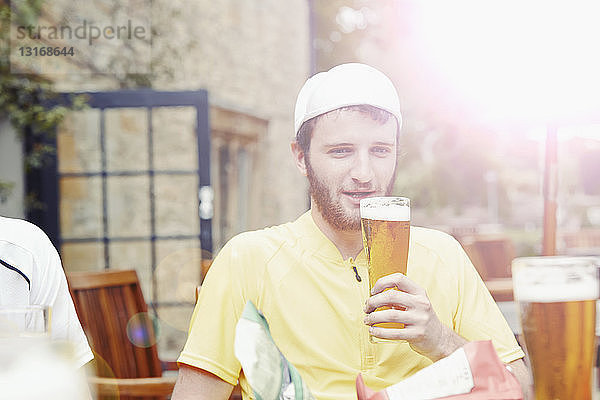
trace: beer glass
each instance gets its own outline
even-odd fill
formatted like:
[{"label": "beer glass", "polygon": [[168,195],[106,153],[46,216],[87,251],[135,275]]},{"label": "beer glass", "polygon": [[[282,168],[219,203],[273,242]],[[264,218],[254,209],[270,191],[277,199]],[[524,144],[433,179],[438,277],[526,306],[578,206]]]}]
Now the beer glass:
[{"label": "beer glass", "polygon": [[[410,228],[410,199],[403,197],[373,197],[360,200],[360,211],[364,245],[368,263],[369,285],[370,291],[378,279],[384,276],[399,272],[406,275],[409,244]],[[381,323],[373,325],[378,327],[402,329],[404,325],[400,323]],[[381,342],[390,341],[370,336],[371,342]],[[386,309],[389,307],[381,307],[376,310]]]},{"label": "beer glass", "polygon": [[596,304],[599,293],[598,266],[600,259],[593,257],[526,257],[513,260],[512,270],[515,299],[518,303],[523,335],[533,375],[536,400],[590,400],[592,396],[592,376],[595,348]]},{"label": "beer glass", "polygon": [[84,368],[78,369],[79,365],[74,365],[73,350],[71,343],[59,341],[52,341],[50,337],[51,307],[40,305],[25,305],[21,306],[0,306],[0,399],[18,399],[22,400],[43,399],[78,400],[95,398],[89,392],[85,376]]},{"label": "beer glass", "polygon": [[41,305],[17,305],[13,306],[0,306],[0,337],[17,337],[40,336],[45,336],[49,333],[50,321],[50,307]]}]

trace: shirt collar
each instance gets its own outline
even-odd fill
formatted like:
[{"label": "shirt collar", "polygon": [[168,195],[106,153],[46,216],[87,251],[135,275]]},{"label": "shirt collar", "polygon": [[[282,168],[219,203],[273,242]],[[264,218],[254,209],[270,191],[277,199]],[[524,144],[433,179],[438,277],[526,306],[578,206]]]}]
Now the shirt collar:
[{"label": "shirt collar", "polygon": [[[315,223],[310,210],[309,210],[299,217],[296,222],[298,224],[300,235],[300,239],[304,247],[312,254],[318,257],[323,258],[340,263],[347,261],[343,259],[341,254],[334,244],[321,230]],[[366,265],[366,257],[363,249],[357,256],[355,262]]]}]

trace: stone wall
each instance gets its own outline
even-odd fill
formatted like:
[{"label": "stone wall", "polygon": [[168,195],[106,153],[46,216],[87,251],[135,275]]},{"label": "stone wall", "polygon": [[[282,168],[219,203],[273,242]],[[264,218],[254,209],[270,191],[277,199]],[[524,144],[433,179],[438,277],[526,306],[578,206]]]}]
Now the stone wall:
[{"label": "stone wall", "polygon": [[[209,101],[211,105],[255,116],[268,121],[268,131],[259,140],[258,147],[262,165],[268,166],[261,171],[265,183],[261,189],[264,202],[253,210],[253,220],[262,221],[251,228],[276,224],[293,219],[307,208],[306,183],[293,164],[289,144],[293,134],[293,112],[296,94],[309,73],[309,43],[308,2],[302,0],[284,1],[269,0],[237,1],[198,1],[191,3],[180,1],[159,0],[152,2],[152,28],[156,34],[152,40],[153,67],[152,84],[156,90],[187,90],[206,89],[209,93]],[[103,90],[117,89],[122,83],[110,75],[91,75],[83,72],[55,78],[57,88],[62,91]],[[267,168],[276,164],[279,168]]]},{"label": "stone wall", "polygon": [[[196,1],[156,0],[152,2],[152,28],[155,32],[152,43],[153,64],[152,87],[157,90],[178,91],[204,89],[208,91],[211,113],[221,146],[231,133],[251,140],[252,175],[249,179],[254,198],[249,203],[247,229],[253,229],[293,220],[307,208],[306,182],[294,166],[289,144],[293,136],[293,113],[296,94],[309,73],[308,2],[303,0]],[[159,240],[156,244],[156,269],[152,275],[151,243],[143,237],[148,233],[148,177],[108,177],[107,185],[108,236],[124,237],[130,240],[110,242],[107,248],[93,238],[102,238],[101,177],[82,177],[80,173],[94,173],[100,169],[99,136],[100,113],[96,108],[70,114],[60,128],[57,136],[60,173],[69,175],[60,179],[60,209],[63,243],[61,252],[67,271],[103,269],[107,251],[112,269],[137,269],[146,300],[165,304],[154,308],[160,324],[159,347],[162,359],[174,359],[185,341],[196,286],[201,282],[200,268],[202,256],[197,240]],[[144,169],[148,162],[147,126],[148,118],[146,109],[105,110],[106,167],[107,172]],[[151,122],[154,138],[153,156],[156,169],[174,169],[197,166],[197,149],[190,143],[195,114],[184,108],[172,109],[153,109]],[[157,235],[194,234],[198,229],[196,183],[186,176],[164,178],[157,175],[155,183]],[[81,73],[53,76],[57,90],[67,92],[116,90],[128,86],[114,74],[89,74],[82,65]],[[59,4],[68,8],[68,2],[60,0],[53,4],[55,14],[60,15]],[[219,187],[213,175],[212,187]],[[216,171],[214,156],[210,167]],[[188,305],[171,305],[182,301]]]},{"label": "stone wall", "polygon": [[[241,1],[200,1],[182,11],[173,7],[177,2],[160,1],[155,3],[159,17],[153,18],[154,27],[161,32],[157,47],[179,43],[190,46],[174,63],[173,78],[162,77],[157,80],[156,87],[162,89],[188,89],[203,88],[208,90],[211,104],[244,112],[270,121],[266,137],[260,138],[259,147],[264,166],[278,165],[278,168],[264,168],[263,205],[256,211],[265,225],[275,224],[294,218],[306,207],[306,193],[295,188],[302,187],[304,181],[293,165],[289,145],[293,132],[293,112],[296,94],[309,72],[308,10],[306,1],[278,1],[274,0]],[[163,25],[164,19],[172,23]]]}]

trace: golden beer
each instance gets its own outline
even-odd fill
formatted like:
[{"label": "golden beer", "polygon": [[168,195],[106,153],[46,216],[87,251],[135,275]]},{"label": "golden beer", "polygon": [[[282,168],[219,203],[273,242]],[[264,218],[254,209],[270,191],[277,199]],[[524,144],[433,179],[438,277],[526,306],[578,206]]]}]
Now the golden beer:
[{"label": "golden beer", "polygon": [[[361,200],[360,207],[364,245],[368,263],[369,283],[369,290],[373,287],[376,281],[381,277],[398,272],[406,274],[409,247],[410,227],[410,204],[409,199],[401,197],[375,197]],[[402,329],[404,325],[400,323],[381,323],[373,325],[378,327]],[[383,339],[372,338],[373,342]],[[376,310],[382,310],[388,307],[381,307]]]},{"label": "golden beer", "polygon": [[513,279],[516,299],[518,303],[525,344],[534,379],[535,396],[536,400],[565,400],[569,399],[592,400],[592,375],[595,350],[596,302],[598,295],[597,260],[587,257],[532,257],[513,260]]}]

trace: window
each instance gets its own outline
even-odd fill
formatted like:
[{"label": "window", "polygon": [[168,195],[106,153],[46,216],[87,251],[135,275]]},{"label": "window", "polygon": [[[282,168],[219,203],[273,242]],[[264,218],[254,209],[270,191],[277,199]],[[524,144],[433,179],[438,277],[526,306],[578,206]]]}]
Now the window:
[{"label": "window", "polygon": [[211,131],[211,163],[212,175],[211,179],[215,193],[213,225],[213,244],[215,254],[235,234],[260,227],[261,223],[258,219],[262,190],[260,152],[259,142],[266,136],[268,125],[266,120],[245,114],[214,106],[210,109]]}]

